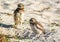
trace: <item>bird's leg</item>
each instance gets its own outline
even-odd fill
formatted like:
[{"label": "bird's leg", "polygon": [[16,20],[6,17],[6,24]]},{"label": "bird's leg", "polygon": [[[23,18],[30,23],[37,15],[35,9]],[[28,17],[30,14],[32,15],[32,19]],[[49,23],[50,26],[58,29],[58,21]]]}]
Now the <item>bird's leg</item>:
[{"label": "bird's leg", "polygon": [[37,33],[36,38],[39,38],[40,36],[40,34],[38,34]]},{"label": "bird's leg", "polygon": [[13,25],[12,27],[16,29],[17,29],[17,25]]}]

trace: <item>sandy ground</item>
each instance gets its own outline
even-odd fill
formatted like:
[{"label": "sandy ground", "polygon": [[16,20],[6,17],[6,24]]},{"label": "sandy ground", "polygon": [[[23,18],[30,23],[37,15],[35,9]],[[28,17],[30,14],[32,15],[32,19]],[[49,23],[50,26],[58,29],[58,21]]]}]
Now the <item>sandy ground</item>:
[{"label": "sandy ground", "polygon": [[[13,18],[13,12],[17,7],[18,2],[19,3],[22,3],[26,6],[24,7],[25,9],[24,15],[25,13],[24,17],[24,21],[25,19],[23,26],[22,27],[24,28],[20,28],[20,27],[18,28],[22,30],[21,33],[25,31],[23,30],[26,30],[26,28],[31,29],[30,25],[29,24],[29,20],[30,18],[34,18],[38,20],[36,21],[38,21],[43,25],[45,30],[46,30],[47,34],[46,34],[48,37],[47,36],[45,40],[44,38],[41,34],[41,37],[38,39],[32,42],[60,42],[60,1],[58,0],[0,0],[0,33],[7,35],[13,36],[16,35],[16,31],[19,32],[20,32],[20,30],[16,30],[10,27],[10,26],[14,24],[14,18],[13,20],[14,16]],[[5,14],[5,13],[9,13],[12,14],[12,15]],[[50,32],[52,33],[48,35],[47,35],[49,31]],[[55,23],[56,24],[51,24],[51,23]],[[11,41],[11,42],[15,42],[13,41],[15,40]],[[55,29],[54,30],[54,31],[51,30]],[[33,30],[29,31],[30,32]],[[27,40],[26,42],[28,42]],[[5,34],[5,32],[6,32],[6,33]],[[14,33],[13,34],[13,32],[14,32]],[[31,41],[31,40],[30,39],[30,41]]]}]

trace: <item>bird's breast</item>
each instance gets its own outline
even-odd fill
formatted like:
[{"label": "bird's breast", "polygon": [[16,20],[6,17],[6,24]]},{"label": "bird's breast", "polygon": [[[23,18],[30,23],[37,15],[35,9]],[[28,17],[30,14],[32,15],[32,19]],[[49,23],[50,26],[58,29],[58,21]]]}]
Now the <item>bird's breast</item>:
[{"label": "bird's breast", "polygon": [[35,26],[34,26],[37,32],[39,33],[43,32]]},{"label": "bird's breast", "polygon": [[40,34],[42,32],[38,29],[36,29],[38,28],[34,25],[35,26],[31,25],[33,32],[37,33],[35,34]]}]

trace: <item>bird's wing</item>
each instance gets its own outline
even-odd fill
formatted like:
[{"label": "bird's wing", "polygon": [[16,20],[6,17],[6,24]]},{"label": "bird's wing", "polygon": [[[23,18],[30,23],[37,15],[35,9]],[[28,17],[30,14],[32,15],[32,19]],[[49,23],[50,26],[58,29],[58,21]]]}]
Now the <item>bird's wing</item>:
[{"label": "bird's wing", "polygon": [[38,24],[37,24],[36,27],[41,30],[44,28],[40,25]]},{"label": "bird's wing", "polygon": [[38,24],[36,25],[37,29],[41,30],[45,35],[45,31],[43,27]]}]

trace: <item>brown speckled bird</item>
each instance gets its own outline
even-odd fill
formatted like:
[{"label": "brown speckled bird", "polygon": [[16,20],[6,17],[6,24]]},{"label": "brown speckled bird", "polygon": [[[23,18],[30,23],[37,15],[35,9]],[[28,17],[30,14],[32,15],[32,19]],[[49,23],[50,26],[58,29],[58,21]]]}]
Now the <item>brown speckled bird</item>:
[{"label": "brown speckled bird", "polygon": [[40,25],[42,24],[38,22],[35,18],[31,18],[30,20],[30,24],[31,28],[32,29],[34,33],[39,34],[38,30],[41,30],[44,35],[45,33],[45,31],[42,25]]},{"label": "brown speckled bird", "polygon": [[16,29],[18,24],[22,24],[22,18],[24,10],[24,5],[21,3],[19,3],[16,10],[14,12],[14,18],[15,24],[14,26]]}]

